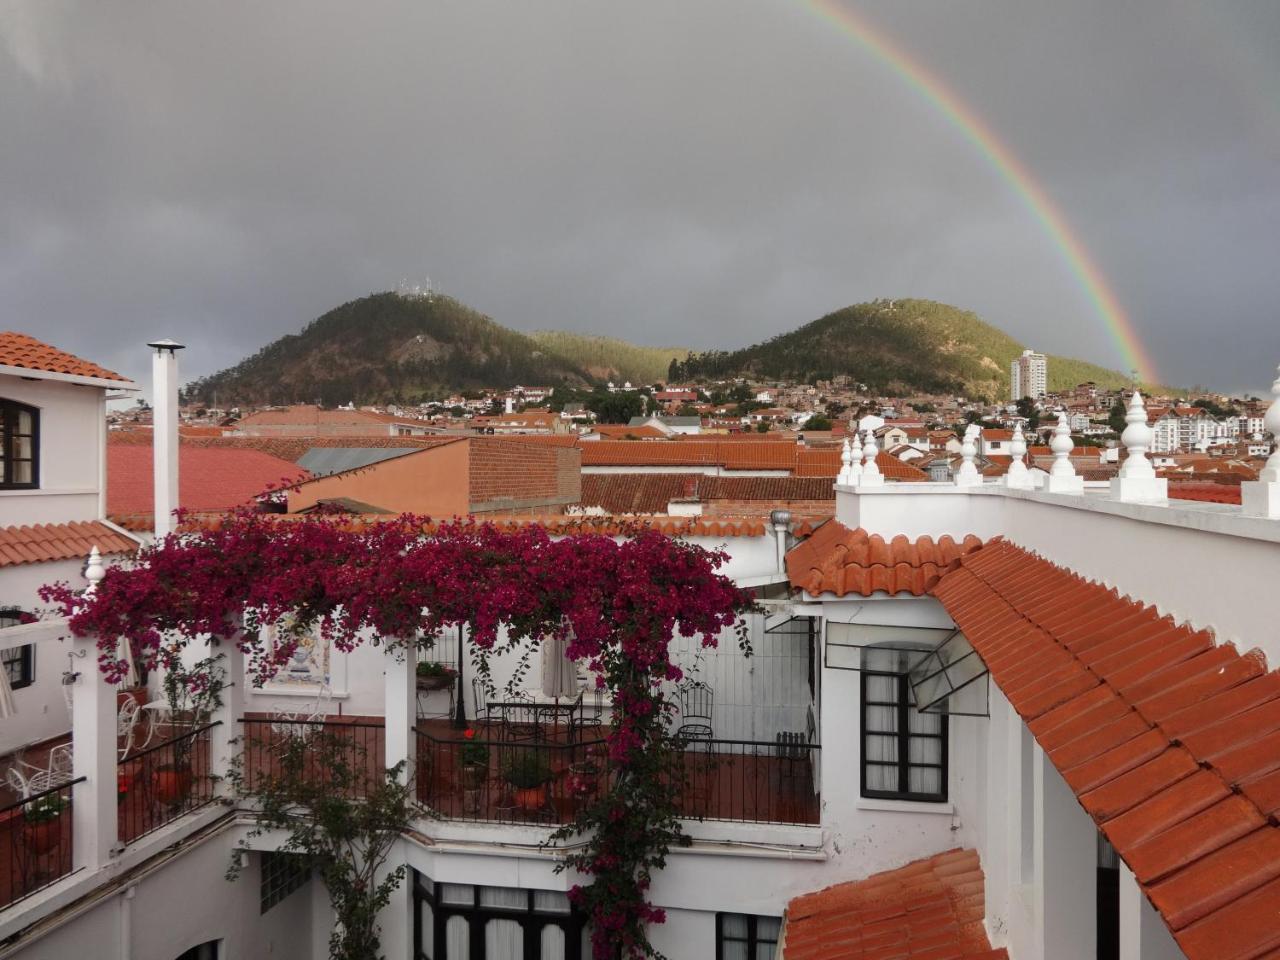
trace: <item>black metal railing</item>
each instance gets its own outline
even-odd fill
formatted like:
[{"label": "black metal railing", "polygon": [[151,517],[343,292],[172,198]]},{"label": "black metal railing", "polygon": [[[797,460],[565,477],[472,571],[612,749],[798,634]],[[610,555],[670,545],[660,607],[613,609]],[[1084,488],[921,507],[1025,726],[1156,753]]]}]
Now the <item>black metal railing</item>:
[{"label": "black metal railing", "polygon": [[0,808],[0,908],[4,908],[72,873],[73,861],[73,832],[72,799],[73,787],[86,779],[82,777],[31,795]]},{"label": "black metal railing", "polygon": [[[335,762],[346,767],[341,778],[344,794],[357,797],[366,795],[370,787],[385,781],[385,728],[383,723],[335,718],[323,720],[292,720],[273,718],[242,718],[243,764],[241,770],[241,787],[251,794],[288,773],[331,783],[337,782],[334,771]],[[294,771],[287,771],[286,762],[292,756],[298,757],[302,765]]]},{"label": "black metal railing", "polygon": [[714,739],[686,741],[683,752],[684,780],[679,789],[679,808],[682,816],[695,819],[788,824],[816,824],[820,822],[820,803],[816,787],[820,745],[805,743],[785,743]]},{"label": "black metal railing", "polygon": [[221,722],[216,721],[128,755],[117,763],[117,779],[118,839],[123,843],[131,843],[180,817],[212,802],[215,797],[215,783],[211,773],[210,731]]},{"label": "black metal railing", "polygon": [[486,738],[460,739],[438,737],[416,727],[415,781],[418,800],[444,818],[473,821],[560,824],[570,822],[581,808],[607,790],[611,773],[605,741],[599,738],[573,741]]}]

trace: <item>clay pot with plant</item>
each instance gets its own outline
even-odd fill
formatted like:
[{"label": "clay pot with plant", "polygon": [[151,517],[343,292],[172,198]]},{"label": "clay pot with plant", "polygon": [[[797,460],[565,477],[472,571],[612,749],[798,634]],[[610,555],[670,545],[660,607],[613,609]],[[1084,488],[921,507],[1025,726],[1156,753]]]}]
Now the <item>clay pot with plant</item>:
[{"label": "clay pot with plant", "polygon": [[226,671],[220,665],[221,655],[205,658],[187,666],[176,652],[164,658],[164,687],[168,710],[170,737],[166,743],[168,760],[157,765],[152,774],[156,798],[168,807],[180,807],[189,797],[196,779],[194,767],[195,755],[201,732],[211,721],[213,712],[222,703],[220,695]]},{"label": "clay pot with plant", "polygon": [[476,740],[476,731],[469,727],[464,733],[464,743],[461,749],[463,788],[473,790],[481,788],[487,776],[489,763],[489,748],[487,744]]},{"label": "clay pot with plant", "polygon": [[546,799],[546,784],[553,778],[553,770],[548,760],[540,751],[530,748],[519,749],[504,760],[502,771],[503,778],[513,788],[516,807],[526,811],[536,810],[544,806]]},{"label": "clay pot with plant", "polygon": [[57,793],[51,793],[29,802],[23,810],[23,836],[25,845],[33,854],[40,855],[50,852],[61,844],[62,830],[61,818],[68,805],[67,800]]},{"label": "clay pot with plant", "polygon": [[458,675],[456,670],[446,665],[430,661],[418,662],[416,669],[416,685],[419,690],[432,691],[446,689],[452,686]]}]

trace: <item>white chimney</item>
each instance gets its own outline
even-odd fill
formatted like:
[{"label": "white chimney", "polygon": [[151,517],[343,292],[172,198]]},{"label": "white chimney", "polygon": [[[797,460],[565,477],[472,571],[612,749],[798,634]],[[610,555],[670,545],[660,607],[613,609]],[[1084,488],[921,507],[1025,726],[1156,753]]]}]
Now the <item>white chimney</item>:
[{"label": "white chimney", "polygon": [[158,540],[174,530],[173,512],[178,508],[178,376],[177,351],[183,349],[183,345],[169,339],[147,343],[155,352],[153,359],[153,468],[154,490],[154,532]]}]

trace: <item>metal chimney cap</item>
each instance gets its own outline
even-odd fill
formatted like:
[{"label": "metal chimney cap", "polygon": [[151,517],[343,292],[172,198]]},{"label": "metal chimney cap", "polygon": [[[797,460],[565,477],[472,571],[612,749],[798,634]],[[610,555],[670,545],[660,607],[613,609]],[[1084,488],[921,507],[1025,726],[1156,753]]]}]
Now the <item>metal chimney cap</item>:
[{"label": "metal chimney cap", "polygon": [[147,346],[160,351],[168,350],[172,353],[185,348],[185,345],[179,343],[169,338],[148,342]]},{"label": "metal chimney cap", "polygon": [[770,512],[771,523],[775,526],[789,526],[792,520],[792,516],[790,510],[780,509],[776,509]]}]

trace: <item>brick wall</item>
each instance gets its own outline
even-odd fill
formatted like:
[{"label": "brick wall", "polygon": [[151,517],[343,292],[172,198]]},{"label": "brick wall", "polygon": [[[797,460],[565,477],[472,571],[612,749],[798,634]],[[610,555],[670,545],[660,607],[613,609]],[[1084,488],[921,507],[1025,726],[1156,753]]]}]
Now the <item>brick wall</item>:
[{"label": "brick wall", "polygon": [[542,506],[560,506],[577,503],[581,495],[581,456],[577,447],[563,447],[494,438],[474,438],[469,440],[469,499],[471,512],[513,511]]}]

